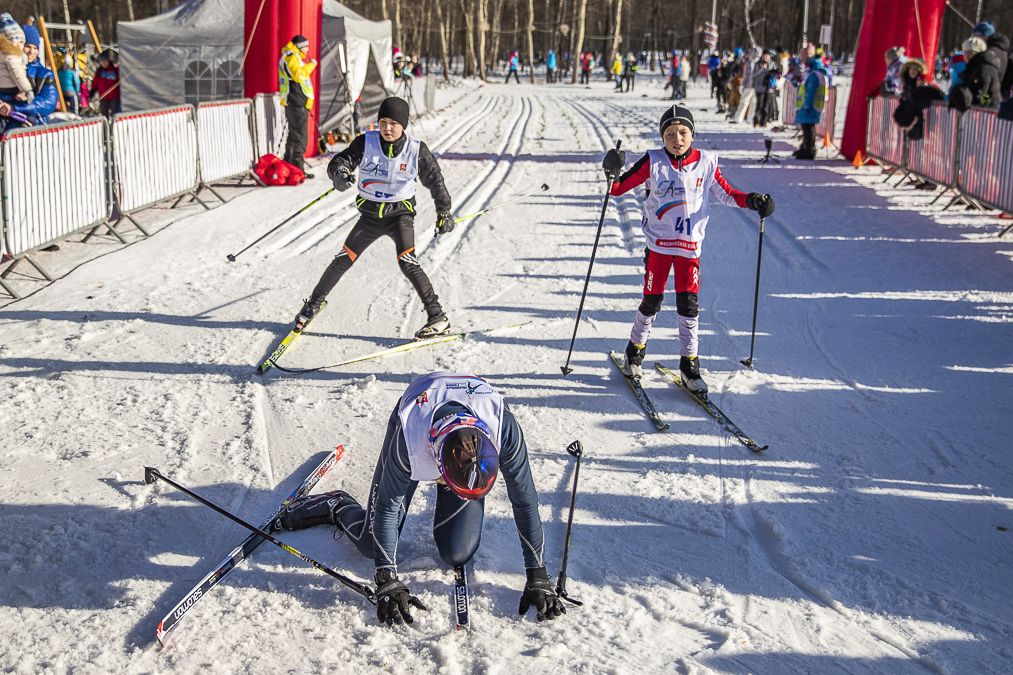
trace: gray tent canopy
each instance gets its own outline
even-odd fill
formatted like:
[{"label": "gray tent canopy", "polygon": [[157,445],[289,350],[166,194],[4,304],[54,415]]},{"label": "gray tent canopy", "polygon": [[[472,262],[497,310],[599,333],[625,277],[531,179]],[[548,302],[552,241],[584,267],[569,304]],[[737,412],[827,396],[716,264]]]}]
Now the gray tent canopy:
[{"label": "gray tent canopy", "polygon": [[[243,97],[244,0],[187,0],[165,13],[139,21],[118,23],[122,107],[124,111],[144,110],[183,104]],[[371,22],[333,0],[324,0],[320,74],[321,90],[318,94],[321,117],[328,124],[321,129],[328,131],[346,123],[351,117],[351,104],[361,95],[360,109],[363,115],[374,115],[382,98],[393,89],[391,22]],[[341,78],[338,44],[345,50],[347,74]],[[348,92],[343,89],[343,80],[348,81]]]}]

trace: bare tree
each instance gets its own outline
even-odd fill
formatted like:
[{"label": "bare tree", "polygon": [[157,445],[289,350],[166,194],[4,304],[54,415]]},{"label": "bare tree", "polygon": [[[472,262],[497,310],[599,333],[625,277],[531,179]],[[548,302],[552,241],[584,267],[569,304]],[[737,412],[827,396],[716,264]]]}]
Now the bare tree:
[{"label": "bare tree", "polygon": [[492,24],[492,39],[491,48],[489,52],[489,60],[488,69],[495,69],[498,64],[500,39],[500,32],[502,12],[504,0],[494,0],[494,6]]},{"label": "bare tree", "polygon": [[575,41],[571,43],[570,53],[573,64],[573,71],[571,83],[576,83],[580,66],[578,54],[582,50],[586,27],[586,14],[587,0],[580,0],[578,16],[578,27],[576,33],[570,33],[575,36]]},{"label": "bare tree", "polygon": [[435,0],[441,47],[441,54],[444,73],[444,79],[449,81],[449,77],[450,71],[448,59],[448,53],[447,34],[445,28],[441,6],[441,0]]},{"label": "bare tree", "polygon": [[750,13],[754,0],[743,0],[744,10],[745,27],[750,43],[751,48],[756,46],[756,45],[750,21]]},{"label": "bare tree", "polygon": [[461,5],[465,26],[465,59],[463,73],[463,77],[470,77],[474,75],[474,56],[475,52],[474,43],[474,18],[470,8],[477,0],[461,0]]},{"label": "bare tree", "polygon": [[621,21],[621,15],[623,4],[623,0],[616,0],[614,27],[614,29],[608,63],[607,62],[606,67],[611,67],[611,63],[615,57],[618,50],[621,39],[620,31]]},{"label": "bare tree", "polygon": [[488,81],[486,69],[486,33],[489,28],[487,16],[488,0],[475,0],[477,14],[476,21],[479,33],[478,64],[480,77],[484,81]]},{"label": "bare tree", "polygon": [[527,52],[530,71],[530,83],[535,83],[534,68],[533,33],[534,23],[534,7],[533,0],[528,0],[528,22],[526,31],[527,35]]}]

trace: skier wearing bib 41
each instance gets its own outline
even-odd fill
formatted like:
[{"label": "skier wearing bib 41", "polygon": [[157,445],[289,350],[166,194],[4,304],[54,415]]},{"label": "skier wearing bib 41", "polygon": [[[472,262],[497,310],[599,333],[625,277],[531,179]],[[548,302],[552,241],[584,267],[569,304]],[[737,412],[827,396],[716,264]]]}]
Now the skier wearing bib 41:
[{"label": "skier wearing bib 41", "polygon": [[[414,221],[418,182],[430,190],[437,212],[436,235],[452,232],[455,225],[451,212],[451,198],[445,186],[439,165],[425,143],[403,132],[409,121],[409,106],[402,98],[390,97],[381,103],[378,113],[378,131],[369,131],[353,140],[351,144],[332,159],[328,167],[328,174],[337,190],[343,191],[354,185],[360,194],[355,202],[361,216],[346,239],[342,250],[329,265],[296,318],[296,323],[306,325],[319,311],[326,297],[363,251],[380,237],[387,236],[394,240],[400,269],[418,294],[428,315],[428,322],[414,334],[417,340],[444,334],[450,331],[450,323],[443,311],[429,279],[421,267],[415,254]],[[358,179],[352,174],[358,167]]]},{"label": "skier wearing bib 41", "polygon": [[710,213],[709,192],[725,205],[756,210],[762,218],[774,213],[774,202],[769,194],[745,193],[733,189],[721,175],[716,152],[691,148],[695,126],[692,114],[685,106],[675,105],[665,111],[660,120],[660,131],[664,144],[664,148],[649,151],[627,172],[616,179],[625,164],[625,152],[612,149],[606,155],[602,163],[607,176],[614,181],[610,195],[619,196],[642,184],[646,187],[642,225],[646,240],[643,300],[636,314],[622,369],[627,377],[640,378],[651,326],[662,305],[669,272],[673,271],[677,310],[679,316],[680,368],[686,386],[695,393],[707,393],[707,386],[700,374],[698,352],[698,320],[699,258]]}]

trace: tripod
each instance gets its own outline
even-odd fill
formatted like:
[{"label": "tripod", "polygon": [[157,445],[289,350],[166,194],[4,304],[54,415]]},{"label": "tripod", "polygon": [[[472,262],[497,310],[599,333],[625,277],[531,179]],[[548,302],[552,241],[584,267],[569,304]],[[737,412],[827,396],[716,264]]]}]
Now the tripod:
[{"label": "tripod", "polygon": [[422,116],[414,100],[413,94],[412,77],[407,71],[402,70],[399,83],[396,88],[396,93],[402,97],[408,104],[409,108],[409,118],[412,119],[412,111],[414,107],[414,119],[418,119]]}]

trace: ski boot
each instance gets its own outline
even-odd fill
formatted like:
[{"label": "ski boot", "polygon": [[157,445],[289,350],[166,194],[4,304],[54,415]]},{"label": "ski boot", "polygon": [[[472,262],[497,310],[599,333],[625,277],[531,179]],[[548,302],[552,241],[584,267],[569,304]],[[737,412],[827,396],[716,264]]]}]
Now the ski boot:
[{"label": "ski boot", "polygon": [[309,323],[316,315],[320,311],[323,304],[323,299],[312,298],[305,300],[302,308],[295,318],[296,327],[300,329]]},{"label": "ski boot", "polygon": [[271,524],[270,531],[284,530],[299,530],[319,525],[331,525],[341,528],[339,518],[342,511],[352,507],[361,508],[358,502],[345,491],[338,490],[330,492],[299,497],[288,503],[279,515]]},{"label": "ski boot", "polygon": [[699,358],[696,356],[682,356],[680,360],[680,370],[683,382],[687,389],[698,395],[706,395],[708,391],[707,383],[702,379],[699,368]]},{"label": "ski boot", "polygon": [[623,373],[630,379],[641,379],[643,375],[642,363],[646,354],[646,345],[636,345],[630,340],[626,348],[622,369]]},{"label": "ski boot", "polygon": [[451,325],[446,315],[443,312],[429,317],[427,324],[418,330],[414,336],[416,340],[422,340],[438,336],[444,335],[450,332]]}]

